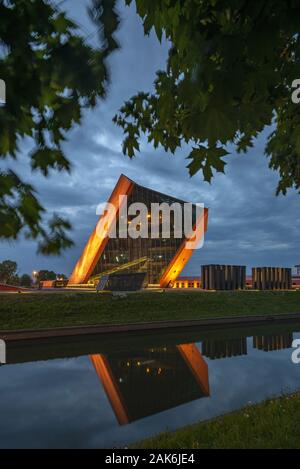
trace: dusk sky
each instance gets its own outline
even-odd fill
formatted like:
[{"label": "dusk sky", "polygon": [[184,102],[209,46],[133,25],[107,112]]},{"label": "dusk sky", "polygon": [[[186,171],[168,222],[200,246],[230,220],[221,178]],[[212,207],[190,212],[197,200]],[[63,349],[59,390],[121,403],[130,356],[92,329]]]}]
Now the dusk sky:
[{"label": "dusk sky", "polygon": [[[96,206],[107,199],[122,172],[140,184],[188,201],[203,202],[209,209],[209,222],[204,247],[195,253],[185,270],[186,274],[192,275],[199,274],[201,263],[243,264],[248,267],[269,265],[291,267],[300,262],[299,246],[300,224],[300,197],[293,189],[285,196],[275,197],[278,175],[268,168],[268,161],[264,154],[264,148],[269,129],[256,141],[254,148],[245,155],[230,154],[227,158],[226,174],[216,174],[210,185],[204,182],[200,173],[190,179],[186,166],[189,149],[186,145],[173,156],[164,152],[162,148],[155,149],[143,139],[140,153],[132,160],[122,154],[122,131],[112,123],[112,118],[124,101],[139,91],[151,91],[156,71],[165,67],[168,47],[166,43],[160,44],[154,35],[144,37],[142,25],[135,13],[135,9],[122,7],[122,24],[117,36],[122,48],[111,57],[110,64],[112,82],[106,100],[98,104],[95,110],[86,113],[81,126],[77,126],[69,134],[64,149],[73,166],[72,174],[53,172],[50,178],[45,178],[37,173],[32,174],[27,156],[31,148],[29,140],[23,143],[23,153],[16,164],[10,165],[26,180],[31,182],[37,189],[42,202],[50,214],[54,212],[69,218],[73,226],[72,237],[76,245],[61,257],[45,257],[36,255],[36,244],[22,239],[17,242],[0,243],[0,260],[11,259],[18,262],[20,273],[43,269],[51,269],[69,275],[79,256],[97,220]],[[97,44],[96,28],[90,23],[86,11],[87,0],[70,0],[63,3],[74,20],[80,23],[80,30],[86,37],[94,32],[89,39],[93,44]]]}]

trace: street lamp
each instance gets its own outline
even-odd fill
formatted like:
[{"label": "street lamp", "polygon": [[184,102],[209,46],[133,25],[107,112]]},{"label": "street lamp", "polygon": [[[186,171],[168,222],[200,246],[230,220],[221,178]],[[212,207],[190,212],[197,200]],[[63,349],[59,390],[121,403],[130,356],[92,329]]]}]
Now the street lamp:
[{"label": "street lamp", "polygon": [[36,284],[38,276],[38,272],[34,270],[32,273],[32,277],[34,282],[34,284]]}]

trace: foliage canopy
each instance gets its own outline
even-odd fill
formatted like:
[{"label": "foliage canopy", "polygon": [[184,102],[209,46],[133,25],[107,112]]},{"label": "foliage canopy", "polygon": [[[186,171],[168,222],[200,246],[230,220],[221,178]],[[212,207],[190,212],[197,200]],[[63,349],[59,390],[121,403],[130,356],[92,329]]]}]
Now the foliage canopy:
[{"label": "foliage canopy", "polygon": [[[206,181],[210,182],[215,171],[224,172],[228,151],[246,152],[253,144],[255,138],[268,126],[272,125],[265,152],[271,168],[280,172],[277,193],[285,193],[290,186],[300,191],[300,107],[291,102],[291,83],[300,76],[300,3],[296,0],[121,0],[127,5],[135,4],[146,35],[154,28],[159,40],[166,39],[170,45],[166,69],[157,73],[153,93],[141,92],[126,101],[113,121],[124,130],[123,152],[132,158],[138,150],[141,137],[144,133],[156,149],[160,144],[165,150],[173,153],[186,143],[193,147],[188,157],[188,169],[191,176],[200,171]],[[6,83],[8,100],[5,107],[0,107],[0,157],[3,163],[0,169],[0,239],[16,239],[24,230],[27,237],[38,240],[40,253],[49,254],[57,253],[73,244],[68,234],[71,227],[68,221],[55,214],[50,220],[33,187],[10,168],[9,158],[20,158],[20,142],[25,137],[30,139],[33,149],[28,156],[31,168],[47,176],[51,170],[70,171],[72,165],[62,149],[67,133],[74,124],[81,124],[83,109],[94,107],[99,98],[104,98],[109,81],[107,58],[118,46],[115,36],[120,20],[116,0],[90,0],[89,13],[99,31],[100,46],[95,48],[86,41],[76,24],[50,0],[0,0],[0,76]]]},{"label": "foliage canopy", "polygon": [[285,193],[290,186],[300,190],[300,107],[291,102],[291,86],[293,81],[300,77],[300,3],[295,0],[157,0],[125,0],[128,5],[135,3],[147,35],[153,27],[159,40],[164,37],[170,42],[170,46],[166,70],[157,72],[154,93],[143,92],[134,96],[122,106],[115,120],[125,133],[123,152],[132,158],[139,149],[139,141],[143,133],[156,148],[159,144],[167,151],[174,153],[184,142],[192,145],[192,150],[187,157],[189,161],[188,168],[191,176],[201,170],[205,180],[210,182],[213,176],[213,170],[224,172],[225,163],[224,158],[233,147],[237,152],[246,152],[253,144],[254,139],[268,126],[273,125],[265,151],[271,168],[279,171],[280,178],[277,193]]},{"label": "foliage canopy", "polygon": [[106,1],[91,0],[90,14],[95,23],[104,25],[99,31],[102,47],[94,48],[86,42],[75,23],[68,18],[65,12],[59,10],[53,2],[45,0],[0,0],[0,77],[5,80],[7,99],[6,107],[0,107],[0,158],[8,161],[0,167],[0,239],[16,239],[24,229],[26,236],[38,240],[40,252],[44,254],[57,254],[63,249],[72,245],[68,232],[71,227],[68,221],[55,214],[51,219],[46,215],[45,210],[39,201],[35,189],[19,175],[12,171],[9,166],[9,158],[20,159],[20,141],[26,136],[34,146],[29,156],[29,161],[33,171],[38,171],[47,176],[51,170],[70,171],[71,165],[62,148],[62,144],[66,138],[66,133],[75,124],[80,124],[83,109],[95,107],[98,98],[104,98],[109,78],[106,62],[106,57],[118,46],[112,37],[113,30],[117,27],[117,19],[114,14],[114,0]]}]

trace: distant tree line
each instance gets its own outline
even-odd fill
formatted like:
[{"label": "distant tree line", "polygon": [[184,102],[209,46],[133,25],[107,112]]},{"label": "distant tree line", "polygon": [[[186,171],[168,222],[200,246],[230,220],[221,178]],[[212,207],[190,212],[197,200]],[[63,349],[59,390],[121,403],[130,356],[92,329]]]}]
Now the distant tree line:
[{"label": "distant tree line", "polygon": [[16,286],[31,287],[35,284],[37,284],[41,281],[46,280],[54,280],[57,278],[61,278],[66,279],[66,275],[57,273],[53,271],[45,270],[41,270],[37,272],[34,276],[26,273],[19,275],[17,262],[10,260],[5,260],[0,263],[0,283]]}]

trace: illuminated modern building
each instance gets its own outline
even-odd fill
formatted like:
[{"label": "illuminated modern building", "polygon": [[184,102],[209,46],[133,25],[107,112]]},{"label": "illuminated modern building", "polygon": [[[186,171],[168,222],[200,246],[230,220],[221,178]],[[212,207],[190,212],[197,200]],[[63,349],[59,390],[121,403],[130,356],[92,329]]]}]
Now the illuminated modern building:
[{"label": "illuminated modern building", "polygon": [[[97,284],[104,275],[112,275],[117,273],[128,274],[136,272],[146,272],[146,284],[158,284],[162,287],[173,286],[175,281],[190,258],[193,252],[189,245],[189,241],[193,239],[194,233],[186,237],[184,235],[180,238],[174,236],[174,214],[171,213],[170,234],[168,238],[163,237],[161,226],[159,228],[159,236],[155,238],[149,236],[145,238],[139,237],[135,239],[129,236],[123,237],[119,234],[120,220],[123,215],[122,196],[127,196],[127,206],[137,202],[144,203],[148,211],[148,218],[151,218],[151,204],[156,203],[160,204],[165,203],[169,206],[177,202],[183,207],[184,201],[175,198],[144,187],[136,183],[125,176],[121,175],[108,201],[113,209],[108,208],[105,215],[105,224],[103,220],[103,216],[101,216],[80,257],[69,280],[69,286],[74,285],[92,283]],[[208,210],[204,209],[201,215],[197,218],[195,206],[193,206],[193,232],[198,229],[197,233],[202,237],[207,228]],[[114,224],[116,225],[116,237],[108,237]],[[129,225],[134,217],[127,216]]]},{"label": "illuminated modern building", "polygon": [[124,425],[134,421],[166,410],[194,400],[209,396],[209,388],[208,367],[195,344],[182,344],[175,346],[157,347],[149,349],[114,352],[105,355],[97,354],[90,356],[92,362],[109,400],[120,425]]}]

